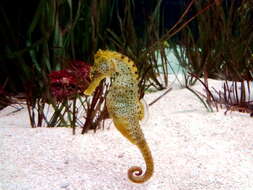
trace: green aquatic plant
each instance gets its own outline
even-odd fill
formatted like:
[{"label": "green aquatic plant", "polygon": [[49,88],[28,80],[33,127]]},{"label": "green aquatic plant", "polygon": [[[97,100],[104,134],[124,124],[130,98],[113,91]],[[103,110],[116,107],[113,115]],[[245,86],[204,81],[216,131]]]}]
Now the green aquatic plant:
[{"label": "green aquatic plant", "polygon": [[[18,16],[14,18],[9,15],[8,9],[4,6],[0,8],[0,13],[3,19],[1,21],[1,38],[4,42],[4,47],[0,46],[3,53],[0,56],[0,67],[2,74],[0,77],[0,83],[8,79],[7,89],[15,93],[22,91],[26,94],[26,101],[31,122],[31,127],[44,126],[45,124],[50,127],[59,126],[60,120],[64,118],[58,109],[63,110],[63,113],[70,112],[71,117],[76,117],[77,111],[66,102],[56,105],[55,99],[51,97],[49,84],[50,82],[49,74],[55,71],[65,70],[67,60],[83,60],[88,63],[93,63],[93,58],[96,51],[100,48],[107,48],[116,50],[130,57],[137,65],[138,69],[138,73],[141,79],[139,83],[140,92],[140,97],[144,96],[145,91],[152,88],[157,90],[164,89],[169,84],[167,79],[169,61],[166,55],[167,41],[170,37],[174,35],[184,27],[193,19],[204,11],[209,7],[203,9],[191,19],[187,20],[182,19],[195,2],[195,0],[190,1],[177,26],[168,31],[163,24],[162,1],[159,0],[148,2],[149,8],[144,11],[146,21],[139,25],[136,24],[137,13],[140,11],[136,9],[136,3],[143,3],[143,1],[123,1],[115,0],[101,1],[97,0],[79,1],[65,0],[61,1],[49,0],[41,0],[32,3],[33,9],[26,9],[25,5],[16,6]],[[83,117],[86,119],[85,123],[80,124],[85,130],[94,129],[102,123],[104,119],[108,117],[108,113],[104,106],[104,98],[109,84],[102,81],[92,98],[80,97],[71,100],[74,106],[80,100],[86,112]],[[48,121],[44,112],[48,104],[53,107],[56,113],[54,119]],[[158,58],[161,57],[161,64],[157,63]],[[164,75],[158,74],[161,69]]]}]

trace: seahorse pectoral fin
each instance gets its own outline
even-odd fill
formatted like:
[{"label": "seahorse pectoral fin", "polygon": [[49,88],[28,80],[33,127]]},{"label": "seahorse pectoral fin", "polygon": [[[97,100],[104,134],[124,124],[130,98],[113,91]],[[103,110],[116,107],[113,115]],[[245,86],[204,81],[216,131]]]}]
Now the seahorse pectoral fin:
[{"label": "seahorse pectoral fin", "polygon": [[146,123],[149,118],[149,112],[148,107],[149,109],[147,102],[143,99],[142,98],[139,102],[140,106],[140,111],[139,118],[142,126],[146,124]]},{"label": "seahorse pectoral fin", "polygon": [[139,183],[143,183],[145,182],[152,177],[154,169],[154,165],[152,155],[148,145],[145,139],[141,129],[139,125],[139,121],[137,120],[138,119],[129,121],[126,119],[119,119],[113,118],[113,121],[116,127],[121,133],[124,136],[131,142],[137,146],[141,152],[145,161],[146,165],[146,170],[144,174],[142,168],[138,166],[134,166],[129,169],[128,172],[128,177],[132,182]]},{"label": "seahorse pectoral fin", "polygon": [[96,77],[92,77],[94,78],[91,83],[90,83],[88,87],[84,92],[85,95],[90,95],[94,92],[96,88],[99,84],[101,80],[103,80],[106,76],[101,75],[101,76]]}]

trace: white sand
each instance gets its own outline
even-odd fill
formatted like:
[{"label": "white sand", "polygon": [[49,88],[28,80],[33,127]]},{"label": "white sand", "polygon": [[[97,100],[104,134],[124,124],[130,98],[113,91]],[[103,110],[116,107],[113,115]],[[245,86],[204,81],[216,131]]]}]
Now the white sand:
[{"label": "white sand", "polygon": [[[143,130],[153,154],[155,165],[155,172],[153,178],[144,184],[133,184],[127,178],[127,169],[135,164],[144,167],[144,162],[137,148],[124,139],[114,127],[110,120],[107,121],[107,130],[100,130],[96,133],[91,132],[84,135],[78,133],[74,137],[70,128],[39,128],[33,129],[29,128],[29,122],[26,109],[12,114],[10,106],[0,112],[0,190],[138,190],[253,190],[253,120],[248,114],[235,112],[229,113],[224,117],[224,111],[209,113],[195,96],[186,89],[176,89],[170,92],[157,103],[150,107],[150,118]],[[145,96],[148,103],[164,92],[159,92]]]}]

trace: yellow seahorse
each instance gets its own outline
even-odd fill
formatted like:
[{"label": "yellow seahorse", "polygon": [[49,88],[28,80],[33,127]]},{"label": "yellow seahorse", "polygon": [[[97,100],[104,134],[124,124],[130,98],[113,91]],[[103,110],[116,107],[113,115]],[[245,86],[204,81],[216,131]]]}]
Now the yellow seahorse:
[{"label": "yellow seahorse", "polygon": [[133,62],[128,57],[121,54],[117,52],[106,50],[98,50],[94,58],[94,64],[91,70],[91,82],[87,89],[83,93],[90,96],[99,84],[101,80],[108,77],[111,78],[111,85],[108,93],[106,99],[106,105],[110,116],[113,120],[113,122],[116,127],[121,133],[124,136],[132,143],[138,147],[142,154],[146,164],[146,170],[144,175],[141,167],[135,166],[131,167],[128,171],[128,177],[132,182],[139,183],[143,183],[150,179],[153,174],[154,168],[153,160],[152,155],[143,133],[140,127],[140,120],[142,120],[144,116],[144,105],[140,102],[138,92],[138,80],[137,69]]}]

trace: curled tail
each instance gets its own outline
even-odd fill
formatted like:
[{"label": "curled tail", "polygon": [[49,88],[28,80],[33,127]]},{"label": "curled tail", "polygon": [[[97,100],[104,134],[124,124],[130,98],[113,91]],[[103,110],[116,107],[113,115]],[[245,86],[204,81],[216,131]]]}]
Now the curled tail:
[{"label": "curled tail", "polygon": [[[144,174],[142,168],[135,166],[131,167],[128,171],[128,176],[129,180],[135,183],[143,183],[150,179],[152,177],[154,170],[154,165],[152,155],[139,124],[138,118],[124,119],[121,118],[119,119],[112,114],[113,121],[116,127],[121,133],[124,136],[132,143],[137,146],[142,154],[145,161],[146,167],[145,173]],[[112,107],[108,107],[110,111],[110,109]]]},{"label": "curled tail", "polygon": [[128,177],[132,182],[137,183],[143,183],[145,182],[152,177],[154,169],[153,159],[151,153],[151,152],[148,145],[145,140],[141,140],[143,141],[139,142],[136,144],[140,150],[142,154],[146,164],[146,170],[144,174],[142,168],[138,166],[134,166],[129,169],[128,172]]}]

